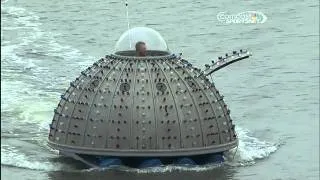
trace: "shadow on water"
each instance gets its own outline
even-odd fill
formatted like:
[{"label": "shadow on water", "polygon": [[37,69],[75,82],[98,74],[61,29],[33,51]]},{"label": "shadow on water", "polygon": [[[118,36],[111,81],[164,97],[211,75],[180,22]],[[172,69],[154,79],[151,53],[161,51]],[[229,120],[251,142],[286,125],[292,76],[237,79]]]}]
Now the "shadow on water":
[{"label": "shadow on water", "polygon": [[136,170],[130,171],[113,169],[105,170],[90,170],[88,171],[84,170],[76,172],[72,172],[58,171],[48,172],[49,179],[54,180],[59,180],[63,179],[70,180],[81,180],[104,179],[129,180],[164,180],[162,179],[169,180],[180,180],[178,179],[189,180],[197,179],[206,180],[227,180],[234,179],[234,175],[236,172],[236,168],[225,165],[224,165],[211,169],[198,171],[196,170],[188,170],[187,168],[183,170],[176,169],[170,170],[163,172],[140,172],[140,170]]}]

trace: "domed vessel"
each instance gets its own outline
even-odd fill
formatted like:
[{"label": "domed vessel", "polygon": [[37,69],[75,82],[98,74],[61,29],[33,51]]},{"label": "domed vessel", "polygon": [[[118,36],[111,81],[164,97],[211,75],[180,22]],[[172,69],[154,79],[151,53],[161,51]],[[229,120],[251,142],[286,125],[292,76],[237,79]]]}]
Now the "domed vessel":
[{"label": "domed vessel", "polygon": [[[152,29],[144,27],[138,27],[126,31],[120,38],[116,44],[115,53],[108,55],[96,62],[92,66],[81,72],[81,75],[72,82],[66,92],[62,95],[51,124],[48,142],[49,146],[60,151],[61,154],[75,158],[91,166],[99,166],[106,159],[110,165],[115,162],[124,162],[123,158],[139,158],[143,159],[156,158],[162,162],[176,157],[181,158],[222,153],[237,146],[238,142],[235,130],[235,126],[232,122],[228,108],[219,92],[206,76],[227,65],[242,59],[248,58],[251,54],[244,50],[239,53],[235,51],[223,58],[219,57],[218,61],[206,66],[204,71],[194,67],[188,61],[170,52],[165,41],[159,33]],[[147,48],[147,56],[137,58],[135,46],[138,41],[144,42]]]}]

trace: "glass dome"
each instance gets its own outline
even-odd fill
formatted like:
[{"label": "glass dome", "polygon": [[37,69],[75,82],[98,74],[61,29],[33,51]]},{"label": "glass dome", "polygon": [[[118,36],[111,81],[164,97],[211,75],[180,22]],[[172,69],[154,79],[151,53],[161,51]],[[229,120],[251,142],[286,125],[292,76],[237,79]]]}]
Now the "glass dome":
[{"label": "glass dome", "polygon": [[144,27],[137,27],[130,29],[123,33],[117,42],[115,46],[115,50],[116,54],[121,54],[121,52],[135,51],[135,46],[137,42],[141,41],[145,43],[146,45],[147,51],[149,51],[168,52],[169,50],[166,42],[160,34],[156,31],[150,28]]}]

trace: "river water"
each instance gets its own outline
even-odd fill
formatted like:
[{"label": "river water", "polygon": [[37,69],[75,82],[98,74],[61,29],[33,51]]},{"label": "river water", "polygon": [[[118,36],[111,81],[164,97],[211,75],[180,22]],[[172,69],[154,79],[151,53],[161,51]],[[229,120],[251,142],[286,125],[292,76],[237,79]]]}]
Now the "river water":
[{"label": "river water", "polygon": [[[126,9],[123,0],[104,1],[100,0],[85,1],[67,0],[60,1],[20,0],[1,1],[1,178],[5,180],[69,179],[73,180],[96,179],[168,179],[239,179],[243,180],[296,179],[319,179],[319,1],[315,0],[276,1],[248,0],[189,1],[185,0],[171,1],[148,0],[129,1],[130,27],[145,26],[153,28],[162,34],[172,52],[183,53],[184,58],[201,67],[215,58],[233,50],[248,48],[254,53],[249,60],[238,62],[215,73],[213,79],[216,86],[225,97],[226,102],[230,108],[232,117],[240,140],[238,150],[232,150],[226,155],[227,161],[221,165],[210,165],[187,168],[170,166],[148,169],[131,169],[124,167],[115,170],[99,169],[87,169],[74,160],[58,156],[57,152],[47,147],[46,140],[54,109],[59,101],[60,96],[81,71],[104,55],[112,53],[116,41],[127,28]],[[245,11],[258,11],[264,13],[268,19],[264,24],[226,24],[217,20],[217,13],[222,12],[236,14]]]}]

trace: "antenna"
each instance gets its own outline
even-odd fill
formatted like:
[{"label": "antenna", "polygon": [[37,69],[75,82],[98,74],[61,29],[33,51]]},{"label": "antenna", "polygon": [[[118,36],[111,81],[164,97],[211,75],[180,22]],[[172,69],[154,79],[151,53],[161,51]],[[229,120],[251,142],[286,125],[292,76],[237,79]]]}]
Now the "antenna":
[{"label": "antenna", "polygon": [[[130,30],[129,14],[128,6],[128,2],[129,1],[125,0],[126,12],[126,16],[127,22],[128,30]],[[131,40],[132,42],[131,34],[129,31],[129,45],[130,49],[132,48],[131,43],[132,45]]]}]

